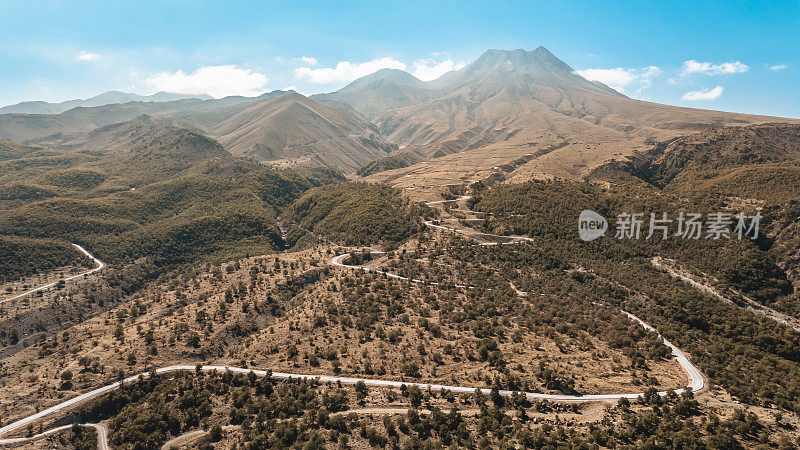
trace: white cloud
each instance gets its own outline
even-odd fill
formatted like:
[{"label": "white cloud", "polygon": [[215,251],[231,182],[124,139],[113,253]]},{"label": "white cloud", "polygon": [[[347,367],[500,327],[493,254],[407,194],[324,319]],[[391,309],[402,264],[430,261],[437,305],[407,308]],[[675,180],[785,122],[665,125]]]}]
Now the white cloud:
[{"label": "white cloud", "polygon": [[656,66],[647,66],[649,67],[634,69],[625,69],[621,67],[609,69],[603,69],[593,68],[574,71],[579,75],[588,80],[600,82],[620,92],[635,88],[634,93],[639,93],[652,85],[652,79],[662,73],[661,69]]},{"label": "white cloud", "polygon": [[407,65],[391,57],[384,57],[361,63],[352,63],[348,61],[341,61],[333,68],[318,68],[300,67],[295,69],[295,77],[299,79],[304,78],[308,79],[310,82],[318,84],[328,84],[340,82],[348,82],[373,73],[379,70],[386,68],[405,70]]},{"label": "white cloud", "polygon": [[769,67],[770,70],[775,71],[779,71],[787,69],[787,67],[785,64],[781,64],[779,65],[773,65]]},{"label": "white cloud", "polygon": [[[430,81],[438,78],[449,71],[458,70],[465,66],[465,62],[455,62],[449,58],[438,62],[432,59],[417,59],[412,65],[413,70],[411,73],[417,78],[423,81]],[[438,53],[432,55],[438,55]]]},{"label": "white cloud", "polygon": [[750,67],[738,61],[732,62],[727,62],[719,64],[713,64],[709,62],[699,62],[695,60],[689,60],[684,62],[682,75],[697,73],[708,75],[731,74],[747,72]]},{"label": "white cloud", "polygon": [[660,68],[656,66],[648,66],[647,68],[641,69],[638,74],[640,86],[636,91],[638,93],[652,86],[652,78],[653,78],[661,74],[662,72]]},{"label": "white cloud", "polygon": [[618,91],[623,91],[626,86],[632,83],[636,78],[632,71],[617,67],[619,68],[607,69],[593,69],[577,70],[576,73],[590,81],[596,81],[604,84]]},{"label": "white cloud", "polygon": [[172,93],[193,94],[207,94],[217,98],[233,95],[256,96],[263,93],[268,80],[266,76],[260,73],[238,67],[234,65],[222,65],[220,66],[207,66],[201,67],[191,73],[186,73],[181,70],[174,72],[164,72],[148,77],[146,82],[158,90]]},{"label": "white cloud", "polygon": [[94,61],[100,58],[100,55],[96,53],[92,53],[84,51],[80,51],[76,57],[74,58],[78,61],[84,61],[89,62]]},{"label": "white cloud", "polygon": [[723,91],[723,87],[718,85],[712,89],[707,89],[692,91],[686,93],[682,96],[682,100],[691,101],[713,100],[721,96]]},{"label": "white cloud", "polygon": [[317,59],[313,57],[303,56],[297,59],[299,60],[299,61],[306,64],[313,66],[317,65],[318,63]]}]

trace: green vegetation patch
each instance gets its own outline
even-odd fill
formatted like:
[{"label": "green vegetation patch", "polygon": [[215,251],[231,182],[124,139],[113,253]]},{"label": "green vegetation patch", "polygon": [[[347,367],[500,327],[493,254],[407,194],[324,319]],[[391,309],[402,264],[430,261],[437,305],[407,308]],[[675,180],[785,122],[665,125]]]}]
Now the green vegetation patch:
[{"label": "green vegetation patch", "polygon": [[389,248],[393,248],[417,233],[423,230],[422,216],[428,211],[427,207],[417,205],[402,198],[399,191],[388,186],[363,183],[344,182],[312,189],[295,202],[287,212],[286,217],[313,233],[325,236],[335,241],[348,245],[370,245],[380,243]]},{"label": "green vegetation patch", "polygon": [[16,280],[32,274],[43,273],[56,268],[69,265],[82,265],[86,267],[93,267],[92,261],[86,258],[68,243],[50,239],[34,239],[4,236],[0,236],[0,284]]}]

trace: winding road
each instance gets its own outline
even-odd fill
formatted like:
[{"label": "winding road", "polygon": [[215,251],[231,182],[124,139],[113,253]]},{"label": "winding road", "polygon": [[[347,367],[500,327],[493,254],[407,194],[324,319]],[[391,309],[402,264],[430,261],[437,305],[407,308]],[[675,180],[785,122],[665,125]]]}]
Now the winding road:
[{"label": "winding road", "polygon": [[426,202],[425,205],[428,206],[439,204],[443,204],[453,202],[457,202],[470,199],[473,196],[469,195],[464,195],[455,199]]},{"label": "winding road", "polygon": [[[490,394],[490,389],[462,386],[348,377],[276,372],[222,365],[173,365],[153,370],[158,374],[185,371],[223,372],[228,371],[239,374],[247,374],[252,373],[256,376],[278,379],[301,379],[314,380],[320,383],[339,383],[351,385],[361,382],[371,387],[399,388],[403,386],[415,386],[423,390],[446,390],[458,393],[475,393]],[[0,436],[6,435],[27,425],[66,410],[83,402],[97,398],[123,385],[150,376],[148,371],[93,390],[21,419],[0,428]],[[706,386],[705,378],[701,372],[680,349],[665,339],[651,326],[636,316],[626,311],[621,312],[646,329],[657,333],[689,378],[689,386],[673,391],[679,395],[689,388],[695,392],[703,390]],[[643,392],[604,394],[574,395],[552,394],[500,390],[500,395],[507,396],[521,394],[530,399],[571,402],[613,401],[623,398],[636,400]],[[438,284],[410,278],[367,267],[347,264],[345,260],[352,255],[346,253],[330,259],[331,264],[338,267],[375,272],[393,278],[417,283]],[[73,279],[102,269],[105,265],[80,246],[73,244],[81,251],[95,261],[98,267],[88,272],[69,278]],[[429,227],[473,235],[472,230],[464,230],[437,225],[429,222],[425,222]],[[105,430],[98,429],[98,448],[108,448]],[[30,438],[15,438],[11,439],[0,439],[0,445],[22,442],[17,440]],[[525,237],[516,237],[501,236],[519,242],[532,239]],[[660,391],[659,395],[665,396],[667,391]],[[43,289],[49,286],[43,286],[30,292]],[[475,288],[467,285],[460,285],[464,288]],[[44,433],[57,432],[57,428]],[[491,236],[484,233],[473,232],[485,236]]]},{"label": "winding road", "polygon": [[[319,383],[337,383],[353,385],[360,381],[369,387],[399,388],[403,386],[415,386],[423,390],[438,391],[442,389],[457,393],[481,393],[487,395],[491,393],[491,389],[438,384],[333,376],[289,373],[221,365],[201,365],[198,370],[206,372],[224,372],[229,371],[236,374],[253,374],[259,377],[270,377],[274,379],[300,379],[313,380]],[[101,396],[139,379],[149,377],[150,372],[144,372],[85,393],[0,428],[0,436],[10,433],[36,421],[48,417],[84,402]],[[500,390],[499,393],[504,396],[510,396],[514,394],[521,394],[530,399],[537,399],[576,402],[582,402],[608,400],[617,400],[621,398],[635,399],[644,393],[597,394],[585,395],[566,395]],[[678,348],[668,342],[663,342],[671,349],[691,380],[690,386],[694,392],[705,388],[705,382],[701,373]],[[173,365],[153,370],[157,375],[181,371],[198,371],[197,365]],[[650,331],[650,326],[630,313],[624,313]],[[16,443],[15,439],[1,439],[0,444]],[[677,394],[682,393],[685,389],[675,390]],[[664,390],[660,395],[667,395]]]},{"label": "winding road", "polygon": [[[68,429],[72,428],[74,424],[69,424],[54,428],[32,436],[26,437],[0,439],[0,445],[4,446],[9,445],[16,445],[28,443]],[[97,434],[97,446],[98,450],[109,450],[107,435],[108,435],[106,426],[102,424],[87,423],[85,424],[80,424],[81,426],[94,428]]]},{"label": "winding road", "polygon": [[89,258],[95,263],[96,267],[87,271],[50,283],[46,284],[5,299],[0,300],[0,304],[21,298],[39,291],[47,289],[54,286],[61,281],[65,282],[86,276],[99,271],[105,268],[105,264],[87,251],[86,249],[79,245],[73,243],[72,245],[79,251]]}]

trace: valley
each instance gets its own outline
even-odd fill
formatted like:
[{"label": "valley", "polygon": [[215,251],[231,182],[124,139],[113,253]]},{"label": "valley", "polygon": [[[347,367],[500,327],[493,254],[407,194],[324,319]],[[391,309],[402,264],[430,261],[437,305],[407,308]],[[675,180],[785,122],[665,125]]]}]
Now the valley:
[{"label": "valley", "polygon": [[[553,448],[789,448],[800,440],[800,363],[797,176],[800,158],[800,120],[678,107],[636,100],[581,75],[542,46],[532,50],[488,50],[472,62],[428,82],[396,68],[379,70],[330,93],[305,96],[288,88],[253,96],[210,97],[159,93],[147,96],[111,92],[92,98],[61,103],[26,102],[0,109],[0,445],[23,448],[438,448],[442,447]],[[587,209],[611,222],[628,213],[760,214],[759,235],[728,239],[622,238],[611,232],[591,243],[578,238],[577,219]]]}]

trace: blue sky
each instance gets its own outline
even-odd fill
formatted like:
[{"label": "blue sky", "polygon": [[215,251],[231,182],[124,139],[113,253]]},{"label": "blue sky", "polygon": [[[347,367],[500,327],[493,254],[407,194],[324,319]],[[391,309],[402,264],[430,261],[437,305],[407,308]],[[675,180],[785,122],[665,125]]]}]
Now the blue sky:
[{"label": "blue sky", "polygon": [[305,94],[335,90],[354,78],[382,67],[402,68],[427,79],[473,60],[488,48],[532,50],[541,44],[584,75],[610,84],[632,97],[669,104],[800,118],[800,1],[603,1],[455,2],[304,2],[138,1],[132,2],[24,1],[0,0],[0,106],[26,100],[59,101],[92,96],[111,89],[147,94],[160,90],[209,93],[215,96],[233,94],[255,95],[264,91],[291,87]]}]

